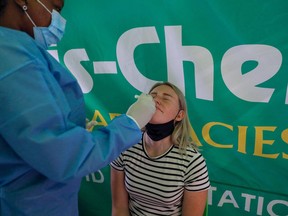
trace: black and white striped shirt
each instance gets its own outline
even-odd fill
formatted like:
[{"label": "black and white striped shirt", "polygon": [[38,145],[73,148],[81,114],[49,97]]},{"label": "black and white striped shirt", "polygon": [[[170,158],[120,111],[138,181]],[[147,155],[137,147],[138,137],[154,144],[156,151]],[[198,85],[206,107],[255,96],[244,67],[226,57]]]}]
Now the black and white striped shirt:
[{"label": "black and white striped shirt", "polygon": [[142,143],[138,143],[129,149],[123,152],[116,160],[111,163],[111,166],[117,170],[125,172],[125,185],[129,195],[129,208],[132,216],[137,215],[141,216],[156,215],[181,215],[182,201],[184,189],[191,191],[198,191],[207,190],[210,186],[209,178],[205,160],[201,154],[192,148],[188,148],[186,154],[180,155],[178,146],[173,146],[164,154],[156,158],[151,158],[148,156]]}]

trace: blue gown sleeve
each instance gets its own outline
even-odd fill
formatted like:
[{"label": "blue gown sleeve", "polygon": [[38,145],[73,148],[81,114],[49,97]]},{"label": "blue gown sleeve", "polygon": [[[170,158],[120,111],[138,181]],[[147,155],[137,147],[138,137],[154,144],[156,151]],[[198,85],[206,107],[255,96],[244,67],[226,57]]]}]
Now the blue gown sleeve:
[{"label": "blue gown sleeve", "polygon": [[[89,132],[81,125],[71,121],[71,115],[76,115],[72,113],[71,106],[61,87],[47,69],[47,67],[41,66],[41,62],[30,61],[17,70],[17,74],[15,71],[7,72],[0,78],[0,97],[1,101],[0,110],[0,133],[5,141],[23,161],[39,172],[51,179],[57,181],[65,181],[77,177],[82,177],[92,172],[94,172],[102,168],[118,157],[120,153],[138,142],[141,138],[141,131],[132,119],[124,115],[115,118],[108,126]],[[83,109],[82,105],[78,107],[76,102],[73,109],[77,114],[77,109]],[[85,123],[85,117],[83,117],[83,123]]]}]

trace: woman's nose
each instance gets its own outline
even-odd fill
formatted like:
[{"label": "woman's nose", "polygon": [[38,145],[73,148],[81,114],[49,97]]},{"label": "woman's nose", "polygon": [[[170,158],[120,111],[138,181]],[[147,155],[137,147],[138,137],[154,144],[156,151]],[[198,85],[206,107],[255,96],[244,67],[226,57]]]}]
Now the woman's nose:
[{"label": "woman's nose", "polygon": [[156,104],[160,104],[160,100],[159,96],[156,96],[152,99],[154,100]]}]

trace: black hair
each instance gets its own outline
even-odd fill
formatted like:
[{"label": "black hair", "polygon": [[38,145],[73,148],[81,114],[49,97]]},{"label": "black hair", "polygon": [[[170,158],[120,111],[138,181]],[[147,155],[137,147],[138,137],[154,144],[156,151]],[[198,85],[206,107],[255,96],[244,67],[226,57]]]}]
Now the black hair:
[{"label": "black hair", "polygon": [[0,0],[0,16],[2,14],[8,2],[8,0]]}]

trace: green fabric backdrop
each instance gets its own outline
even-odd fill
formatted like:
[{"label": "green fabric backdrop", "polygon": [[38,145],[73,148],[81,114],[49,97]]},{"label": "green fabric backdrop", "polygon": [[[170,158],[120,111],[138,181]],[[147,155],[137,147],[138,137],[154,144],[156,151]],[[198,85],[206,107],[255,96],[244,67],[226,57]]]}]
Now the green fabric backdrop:
[{"label": "green fabric backdrop", "polygon": [[[288,68],[288,0],[269,1],[257,0],[232,1],[228,0],[147,0],[143,1],[133,0],[116,1],[112,0],[70,0],[65,2],[63,14],[67,20],[66,34],[58,46],[51,48],[51,53],[76,76],[84,92],[87,106],[87,117],[99,121],[100,125],[106,125],[116,114],[125,113],[130,104],[134,102],[134,95],[147,91],[154,82],[167,80],[176,84],[185,92],[189,110],[189,114],[194,132],[193,136],[200,146],[207,161],[212,187],[209,193],[209,215],[282,215],[288,215],[288,128],[287,124],[288,108],[287,74]],[[96,215],[103,216],[110,215],[111,205],[109,166],[84,178],[79,196],[80,216]]]}]

